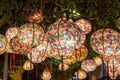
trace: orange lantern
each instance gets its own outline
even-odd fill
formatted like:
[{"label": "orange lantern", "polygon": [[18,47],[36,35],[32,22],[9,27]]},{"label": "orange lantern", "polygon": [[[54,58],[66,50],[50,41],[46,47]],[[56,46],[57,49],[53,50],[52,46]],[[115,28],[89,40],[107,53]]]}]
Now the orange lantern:
[{"label": "orange lantern", "polygon": [[60,69],[58,70],[62,70],[62,64],[63,66],[63,71],[65,71],[69,69],[69,65],[68,65],[64,63],[62,63],[64,64],[60,63],[58,68]]},{"label": "orange lantern", "polygon": [[95,57],[93,58],[97,66],[98,66],[102,65],[102,61],[100,57]]},{"label": "orange lantern", "polygon": [[47,67],[46,67],[42,73],[41,78],[44,80],[50,80],[51,78],[51,74]]},{"label": "orange lantern", "polygon": [[33,69],[34,67],[34,65],[28,60],[24,63],[23,68],[23,69],[28,71]]},{"label": "orange lantern", "polygon": [[77,75],[77,79],[81,79],[79,80],[84,79],[88,76],[87,75],[86,72],[84,70],[80,69],[76,72],[75,73],[76,77]]}]

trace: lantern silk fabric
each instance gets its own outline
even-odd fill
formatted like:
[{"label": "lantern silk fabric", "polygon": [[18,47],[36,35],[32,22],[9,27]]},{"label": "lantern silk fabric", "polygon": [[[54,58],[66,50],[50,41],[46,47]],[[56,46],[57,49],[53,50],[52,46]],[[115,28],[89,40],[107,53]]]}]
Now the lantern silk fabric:
[{"label": "lantern silk fabric", "polygon": [[10,45],[10,40],[14,37],[18,35],[20,31],[20,28],[15,26],[16,27],[12,27],[7,30],[5,35],[7,40],[7,43],[6,52],[10,53],[14,53],[11,49],[9,43]]},{"label": "lantern silk fabric", "polygon": [[120,54],[116,54],[116,53],[120,48],[120,33],[119,33],[116,31],[112,29],[106,28],[108,29],[102,29],[98,30],[92,34],[90,41],[91,41],[90,44],[91,42],[91,46],[94,51],[102,55],[111,56],[120,55]]},{"label": "lantern silk fabric", "polygon": [[26,46],[31,47],[39,45],[41,42],[42,44],[44,33],[43,29],[37,24],[29,23],[27,23],[23,25],[20,27],[20,34],[17,36],[23,41],[23,45],[28,45]]},{"label": "lantern silk fabric", "polygon": [[81,67],[81,68],[87,72],[94,71],[96,68],[96,64],[94,60],[84,60],[83,62],[82,60]]},{"label": "lantern silk fabric", "polygon": [[3,54],[6,50],[7,41],[5,37],[5,35],[4,37],[1,33],[0,36],[0,54]]},{"label": "lantern silk fabric", "polygon": [[78,42],[80,42],[82,44],[83,43],[85,39],[83,38],[84,36],[85,35],[80,33],[83,33],[79,31],[81,30],[77,29],[78,26],[73,23],[69,21],[60,21],[62,20],[58,21],[53,24],[48,28],[47,33],[49,37],[51,43],[53,43],[53,47],[57,48],[58,49],[73,49]]},{"label": "lantern silk fabric", "polygon": [[77,24],[80,30],[83,31],[84,34],[87,34],[91,31],[92,27],[91,23],[88,21],[84,19],[80,19],[76,21],[75,24]]}]

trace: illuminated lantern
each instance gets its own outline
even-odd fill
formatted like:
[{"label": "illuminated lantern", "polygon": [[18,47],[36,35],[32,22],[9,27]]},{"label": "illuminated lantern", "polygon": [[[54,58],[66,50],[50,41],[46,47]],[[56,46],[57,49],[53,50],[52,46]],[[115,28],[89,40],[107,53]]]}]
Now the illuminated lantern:
[{"label": "illuminated lantern", "polygon": [[[63,71],[65,71],[69,69],[69,65],[68,65],[64,63],[63,64]],[[62,63],[60,63],[58,68],[60,69],[58,70],[62,70]]]},{"label": "illuminated lantern", "polygon": [[93,58],[97,66],[103,65],[102,64],[102,59],[99,57],[95,57]]},{"label": "illuminated lantern", "polygon": [[36,12],[32,11],[31,12],[31,13],[28,17],[28,21],[32,23],[41,23],[43,21],[43,17],[41,13],[41,12],[34,13]]},{"label": "illuminated lantern", "polygon": [[101,55],[111,56],[120,55],[120,54],[116,54],[116,53],[120,48],[120,34],[116,31],[112,29],[102,29],[98,30],[92,34],[90,41],[91,41],[90,44],[91,42],[91,46],[95,52],[99,53]]},{"label": "illuminated lantern", "polygon": [[70,59],[63,59],[64,64],[70,65],[76,62],[76,59],[73,57],[68,58]]},{"label": "illuminated lantern", "polygon": [[84,70],[80,69],[76,72],[75,73],[76,77],[77,75],[77,79],[81,79],[79,80],[84,79],[88,76],[87,75],[86,72]]},{"label": "illuminated lantern", "polygon": [[28,54],[28,58],[34,63],[39,63],[45,60],[47,56],[48,58],[48,54],[52,53],[51,52],[51,50],[49,46],[50,42],[49,44],[48,40],[46,36],[44,36],[44,39],[42,43],[34,48],[32,48],[30,53]]},{"label": "illuminated lantern", "polygon": [[74,53],[74,55],[77,61],[81,61],[85,59],[86,59],[86,58],[88,54],[88,49],[84,46],[83,45],[81,46],[77,49],[76,50]]},{"label": "illuminated lantern", "polygon": [[80,19],[76,21],[75,24],[77,24],[80,30],[84,32],[86,34],[88,34],[91,30],[92,26],[90,22],[84,19]]},{"label": "illuminated lantern", "polygon": [[3,54],[6,50],[7,41],[5,37],[5,35],[4,37],[1,33],[0,36],[0,54]]},{"label": "illuminated lantern", "polygon": [[51,78],[51,74],[47,67],[46,67],[42,73],[41,78],[44,80],[50,80]]},{"label": "illuminated lantern", "polygon": [[23,69],[28,71],[33,69],[34,67],[34,65],[28,60],[24,63],[23,68]]},{"label": "illuminated lantern", "polygon": [[10,41],[13,37],[17,36],[20,31],[20,28],[18,27],[12,27],[7,30],[5,36],[6,34],[7,43],[6,52],[10,53],[14,53],[10,48],[10,44],[9,46],[10,42]]},{"label": "illuminated lantern", "polygon": [[96,68],[96,64],[94,60],[84,60],[83,62],[82,60],[81,67],[81,68],[87,72],[94,71]]},{"label": "illuminated lantern", "polygon": [[12,51],[13,52],[16,54],[27,54],[28,53],[30,49],[28,48],[26,47],[28,46],[23,46],[22,44],[22,40],[16,36],[14,37],[10,40],[9,46],[10,44],[10,48]]},{"label": "illuminated lantern", "polygon": [[103,58],[104,60],[105,65],[108,66],[109,72],[108,72],[111,79],[116,79],[116,78],[118,74],[120,61],[120,56],[115,56],[109,57],[107,56]]},{"label": "illuminated lantern", "polygon": [[58,21],[53,24],[48,28],[47,33],[49,37],[51,43],[53,43],[53,47],[55,47],[57,49],[67,49],[65,50],[70,49],[74,49],[75,46],[79,41],[80,45],[83,44],[84,41],[81,40],[86,40],[82,38],[86,35],[82,34],[82,32],[78,29],[76,28],[79,27],[72,22],[70,21],[66,21],[60,20]]},{"label": "illuminated lantern", "polygon": [[44,33],[43,29],[39,26],[40,25],[29,23],[27,23],[23,25],[20,27],[20,34],[17,36],[22,40],[23,44],[24,45],[25,45],[29,47],[34,47],[40,44],[41,42],[42,44]]}]

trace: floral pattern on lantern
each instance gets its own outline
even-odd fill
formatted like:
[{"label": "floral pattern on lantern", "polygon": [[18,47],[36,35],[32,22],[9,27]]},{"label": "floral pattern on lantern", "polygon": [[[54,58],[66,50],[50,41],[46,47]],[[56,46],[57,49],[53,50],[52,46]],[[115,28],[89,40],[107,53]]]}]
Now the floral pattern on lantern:
[{"label": "floral pattern on lantern", "polygon": [[6,52],[10,53],[14,53],[11,49],[9,43],[10,45],[10,41],[13,37],[17,36],[20,30],[20,28],[15,26],[16,27],[12,27],[7,30],[5,35],[7,40]]},{"label": "floral pattern on lantern", "polygon": [[82,60],[81,67],[81,68],[87,72],[94,71],[96,68],[96,64],[94,60],[84,60],[83,62]]},{"label": "floral pattern on lantern", "polygon": [[75,73],[76,77],[77,75],[77,79],[81,79],[79,80],[84,79],[88,76],[87,75],[86,72],[84,70],[80,69],[76,72]]},{"label": "floral pattern on lantern", "polygon": [[1,33],[0,36],[0,54],[3,54],[6,50],[7,41],[5,37],[5,35],[4,37]]},{"label": "floral pattern on lantern", "polygon": [[103,65],[102,64],[102,59],[99,57],[95,57],[93,58],[97,66]]},{"label": "floral pattern on lantern", "polygon": [[86,34],[88,34],[91,30],[92,26],[90,22],[84,19],[80,19],[76,21],[75,24],[77,24],[81,31],[82,31]]},{"label": "floral pattern on lantern", "polygon": [[69,65],[68,65],[63,62],[63,64],[61,63],[59,64],[58,69],[61,70],[62,70],[62,64],[63,66],[63,71],[65,71],[69,69]]},{"label": "floral pattern on lantern", "polygon": [[10,44],[9,44],[12,51],[13,52],[16,54],[25,54],[29,53],[30,49],[31,48],[27,48],[24,44],[24,46],[22,45],[23,43],[21,39],[16,36],[14,37],[10,40]]},{"label": "floral pattern on lantern", "polygon": [[34,67],[33,63],[32,63],[28,60],[24,63],[23,68],[23,69],[28,71],[33,69]]},{"label": "floral pattern on lantern", "polygon": [[28,21],[32,23],[41,23],[43,21],[43,17],[41,12],[34,13],[36,12],[32,11],[31,12],[31,13],[28,17]]},{"label": "floral pattern on lantern", "polygon": [[46,67],[42,73],[41,78],[44,80],[50,80],[51,78],[52,77],[50,72],[47,67]]},{"label": "floral pattern on lantern", "polygon": [[88,54],[88,49],[83,45],[82,45],[77,49],[76,50],[74,53],[74,57],[75,57],[77,61],[81,61],[85,59],[86,59],[86,58]]},{"label": "floral pattern on lantern", "polygon": [[91,42],[91,46],[95,52],[100,53],[98,54],[109,56],[120,55],[120,54],[116,54],[116,53],[120,48],[120,34],[116,31],[112,29],[107,29],[109,28],[105,29],[102,29],[98,30],[92,34],[90,41],[91,41],[90,44]]},{"label": "floral pattern on lantern", "polygon": [[21,40],[23,41],[23,45],[28,45],[26,46],[31,47],[39,45],[41,42],[42,44],[44,33],[43,29],[39,26],[40,25],[29,23],[27,23],[23,25],[20,27],[20,34],[18,35]]},{"label": "floral pattern on lantern", "polygon": [[83,39],[83,35],[84,37],[85,35],[80,33],[83,33],[78,29],[76,28],[79,27],[70,21],[60,21],[62,20],[58,21],[51,25],[48,29],[47,33],[49,37],[51,43],[52,42],[53,43],[53,47],[57,48],[58,49],[73,49],[78,42],[82,44],[83,44],[83,43],[85,39]]},{"label": "floral pattern on lantern", "polygon": [[[28,54],[28,58],[34,63],[39,63],[45,60],[46,56],[47,58],[48,56],[52,51],[52,47],[51,49],[50,44],[48,41],[48,40],[47,36],[44,36],[44,39],[42,43],[34,48],[32,48],[30,53]],[[30,57],[31,55],[31,59]]]}]

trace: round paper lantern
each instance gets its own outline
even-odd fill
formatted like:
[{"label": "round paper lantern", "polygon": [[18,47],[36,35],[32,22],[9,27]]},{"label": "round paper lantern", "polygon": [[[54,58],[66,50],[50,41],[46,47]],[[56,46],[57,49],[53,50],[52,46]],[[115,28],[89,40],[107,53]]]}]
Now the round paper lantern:
[{"label": "round paper lantern", "polygon": [[28,17],[28,21],[32,23],[41,23],[43,21],[43,17],[41,13],[41,12],[34,13],[36,12],[32,11],[31,12],[31,13]]},{"label": "round paper lantern", "polygon": [[79,80],[84,79],[88,76],[87,75],[86,72],[84,70],[80,69],[76,72],[75,73],[76,77],[77,75],[77,79],[81,79]]},{"label": "round paper lantern", "polygon": [[93,58],[97,66],[103,65],[102,64],[102,59],[99,57],[95,57]]},{"label": "round paper lantern", "polygon": [[47,33],[49,37],[51,43],[52,42],[53,43],[53,47],[55,47],[57,49],[74,49],[75,46],[78,42],[82,44],[82,42],[85,42],[83,41],[79,41],[83,38],[84,34],[80,34],[83,33],[78,29],[76,28],[79,27],[70,21],[64,21],[60,20],[56,22],[49,27]]},{"label": "round paper lantern", "polygon": [[80,19],[76,21],[75,24],[77,24],[81,31],[82,31],[86,34],[88,34],[91,30],[92,26],[90,22],[84,19]]},{"label": "round paper lantern", "polygon": [[51,74],[47,67],[46,67],[42,73],[41,78],[44,80],[50,80],[51,78]]},{"label": "round paper lantern", "polygon": [[29,47],[34,47],[40,44],[41,42],[42,44],[44,33],[43,29],[39,26],[40,25],[29,23],[27,23],[23,25],[20,27],[20,34],[18,35],[21,40],[23,41],[23,45],[27,45]]},{"label": "round paper lantern", "polygon": [[73,57],[71,57],[67,59],[63,59],[64,64],[70,65],[76,62],[76,59]]},{"label": "round paper lantern", "polygon": [[112,29],[107,29],[109,28],[105,29],[102,29],[98,30],[92,34],[90,41],[91,41],[90,44],[91,42],[91,47],[92,47],[94,51],[102,55],[111,56],[116,55],[120,55],[120,54],[116,54],[116,53],[120,48],[120,34],[116,31]]},{"label": "round paper lantern", "polygon": [[34,65],[28,60],[24,63],[23,68],[23,69],[28,71],[33,69],[34,67]]},{"label": "round paper lantern", "polygon": [[16,36],[14,37],[10,40],[10,45],[9,43],[10,47],[10,48],[12,51],[13,52],[16,54],[25,54],[29,52],[30,50],[30,48],[26,48],[28,47],[24,45],[23,47],[22,43],[23,43],[21,39]]},{"label": "round paper lantern", "polygon": [[14,53],[11,49],[9,43],[10,45],[10,41],[13,37],[17,36],[20,31],[20,28],[15,26],[16,27],[12,27],[7,30],[5,36],[6,34],[7,43],[6,52],[10,53]]},{"label": "round paper lantern", "polygon": [[82,60],[81,67],[81,68],[87,72],[94,71],[96,68],[96,64],[94,60],[84,60],[83,62]]},{"label": "round paper lantern", "polygon": [[81,61],[85,59],[86,59],[86,58],[88,54],[88,49],[83,45],[81,46],[77,49],[76,50],[74,53],[74,55],[77,61]]},{"label": "round paper lantern", "polygon": [[3,54],[6,50],[7,41],[5,37],[5,35],[4,37],[1,33],[0,36],[0,54]]},{"label": "round paper lantern", "polygon": [[[69,65],[68,65],[64,63],[63,64],[63,71],[65,71],[69,69]],[[60,63],[58,68],[60,69],[58,70],[62,70],[62,63]]]}]

